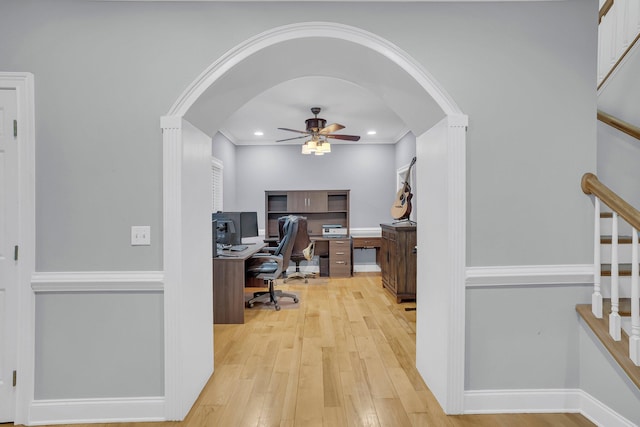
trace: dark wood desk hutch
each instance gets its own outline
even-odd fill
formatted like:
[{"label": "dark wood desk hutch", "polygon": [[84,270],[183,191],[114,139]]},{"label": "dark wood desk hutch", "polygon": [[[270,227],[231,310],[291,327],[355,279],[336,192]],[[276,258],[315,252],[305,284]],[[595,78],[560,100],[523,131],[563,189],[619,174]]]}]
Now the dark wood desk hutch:
[{"label": "dark wood desk hutch", "polygon": [[382,274],[382,281],[383,287],[389,291],[396,299],[398,303],[404,300],[412,300],[416,298],[416,274],[417,256],[415,249],[417,243],[416,232],[416,225],[408,222],[401,222],[394,224],[381,224],[382,232],[380,256],[380,263]]},{"label": "dark wood desk hutch", "polygon": [[[320,256],[320,265],[321,275],[323,271],[323,262],[328,262],[328,272],[331,277],[350,276],[352,271],[351,241],[349,227],[350,190],[292,190],[288,191],[265,191],[265,239],[278,239],[278,218],[284,215],[299,215],[307,218],[308,232],[311,238],[316,241],[315,254]],[[338,224],[346,229],[346,237],[325,238],[322,234],[322,227],[326,224]]]}]

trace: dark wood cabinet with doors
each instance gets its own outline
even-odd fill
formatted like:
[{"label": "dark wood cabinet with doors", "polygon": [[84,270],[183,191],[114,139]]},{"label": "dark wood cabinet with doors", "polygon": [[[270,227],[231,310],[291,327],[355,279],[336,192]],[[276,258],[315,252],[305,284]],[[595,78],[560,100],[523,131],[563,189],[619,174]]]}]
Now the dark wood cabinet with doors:
[{"label": "dark wood cabinet with doors", "polygon": [[408,222],[402,222],[395,224],[381,224],[382,231],[381,236],[380,263],[382,275],[382,286],[393,295],[398,303],[404,300],[412,300],[416,298],[416,275],[417,255],[415,250],[417,242],[416,233],[416,225]]},{"label": "dark wood cabinet with doors", "polygon": [[284,215],[293,214],[307,217],[309,235],[313,237],[322,237],[322,224],[338,224],[347,229],[345,235],[349,236],[349,190],[296,190],[272,191],[265,191],[265,235],[266,239],[278,237],[278,218]]}]

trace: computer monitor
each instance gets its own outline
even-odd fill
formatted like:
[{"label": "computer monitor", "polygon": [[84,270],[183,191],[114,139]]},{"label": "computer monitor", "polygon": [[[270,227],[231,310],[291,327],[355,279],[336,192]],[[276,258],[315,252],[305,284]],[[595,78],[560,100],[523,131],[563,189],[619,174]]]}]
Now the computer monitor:
[{"label": "computer monitor", "polygon": [[258,236],[257,212],[217,212],[212,214],[212,221],[215,220],[217,224],[216,242],[225,245],[237,245],[242,244],[242,238]]},{"label": "computer monitor", "polygon": [[241,234],[241,238],[259,237],[257,212],[240,212]]}]

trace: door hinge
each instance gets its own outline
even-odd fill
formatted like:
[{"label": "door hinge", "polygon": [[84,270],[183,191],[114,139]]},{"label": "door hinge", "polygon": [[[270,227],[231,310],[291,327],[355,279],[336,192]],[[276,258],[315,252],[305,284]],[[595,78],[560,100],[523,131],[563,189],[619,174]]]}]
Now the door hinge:
[{"label": "door hinge", "polygon": [[13,127],[14,137],[17,137],[18,135],[18,125],[17,120],[13,120]]},{"label": "door hinge", "polygon": [[16,387],[17,383],[17,372],[15,369],[13,372],[13,387]]},{"label": "door hinge", "polygon": [[18,261],[19,247],[20,246],[16,245],[14,247],[14,260],[17,261]]}]

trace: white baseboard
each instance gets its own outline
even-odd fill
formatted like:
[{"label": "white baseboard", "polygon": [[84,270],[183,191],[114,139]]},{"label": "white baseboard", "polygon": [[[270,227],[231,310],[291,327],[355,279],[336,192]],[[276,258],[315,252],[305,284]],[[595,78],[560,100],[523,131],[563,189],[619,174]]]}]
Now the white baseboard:
[{"label": "white baseboard", "polygon": [[637,427],[637,425],[623,417],[582,390],[578,389],[556,389],[540,390],[469,390],[464,392],[464,414],[527,413],[580,413],[593,422],[598,425],[610,427]]},{"label": "white baseboard", "polygon": [[165,397],[148,397],[146,398],[63,399],[49,400],[39,400],[33,401],[30,407],[29,425],[62,424],[91,423],[136,422],[165,421]]},{"label": "white baseboard", "polygon": [[381,271],[380,267],[376,264],[355,264],[354,263],[353,268],[354,273],[375,272],[381,272]]}]

